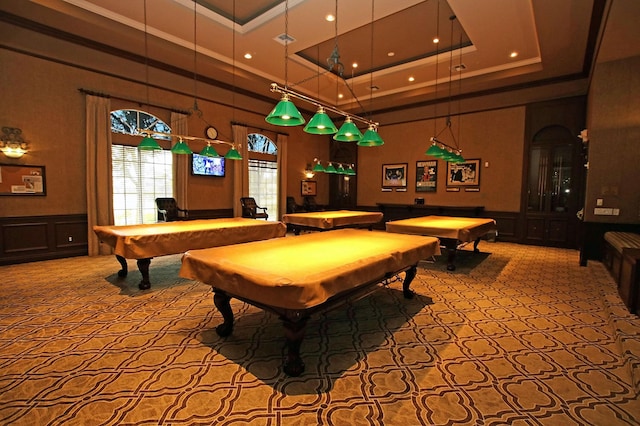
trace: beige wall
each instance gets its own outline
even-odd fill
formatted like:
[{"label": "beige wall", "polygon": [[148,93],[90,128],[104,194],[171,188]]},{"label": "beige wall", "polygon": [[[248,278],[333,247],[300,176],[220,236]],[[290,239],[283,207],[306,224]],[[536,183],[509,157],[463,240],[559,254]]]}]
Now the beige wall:
[{"label": "beige wall", "polygon": [[[373,148],[358,148],[358,205],[372,206],[378,203],[413,203],[415,197],[424,197],[426,204],[453,206],[484,206],[487,211],[519,212],[521,188],[521,176],[524,140],[525,107],[512,107],[452,117],[452,130],[465,159],[480,159],[480,192],[446,192],[446,162],[438,159],[438,172],[437,193],[415,192],[416,162],[435,159],[424,155],[430,144],[429,139],[434,135],[434,120],[426,120],[380,127],[380,134],[385,141],[385,146]],[[381,192],[382,164],[408,163],[408,184],[406,192]],[[435,132],[439,133],[445,126],[445,119],[438,119],[435,126]],[[446,130],[441,139],[447,143],[454,144]]]},{"label": "beige wall", "polygon": [[[46,197],[7,196],[0,203],[0,217],[86,213],[85,178],[85,96],[77,89],[81,88],[112,95],[112,109],[129,107],[148,110],[167,122],[170,122],[170,109],[149,107],[120,99],[147,100],[146,85],[135,82],[17,53],[2,49],[0,53],[0,82],[4,100],[0,105],[0,126],[19,127],[30,144],[29,153],[19,160],[2,157],[0,163],[42,165],[46,167]],[[193,114],[189,119],[188,126],[190,135],[203,136],[207,123],[214,125],[220,132],[220,139],[231,141],[231,121],[246,123],[251,131],[272,128],[262,132],[274,139],[277,132],[288,134],[289,144],[288,180],[286,192],[300,200],[300,182],[303,178],[302,172],[314,158],[328,159],[329,147],[327,139],[306,134],[299,128],[274,128],[263,121],[271,106],[234,95],[236,100],[260,112],[256,113],[244,107],[233,110],[230,106],[201,99],[197,102],[203,119]],[[225,209],[232,207],[233,189],[232,180],[234,163],[230,161],[227,176],[222,179],[189,176],[188,208],[196,210]],[[149,90],[149,103],[186,111],[193,106],[193,97],[157,88],[152,86]],[[327,204],[329,195],[327,176],[317,176],[318,188],[318,202]],[[192,141],[189,146],[196,152],[204,147],[204,142]],[[162,81],[167,77],[157,72],[153,81]],[[203,86],[201,96],[219,97],[207,92]],[[218,99],[229,102],[232,97],[227,93]],[[223,153],[227,150],[221,147],[219,152]]]},{"label": "beige wall", "polygon": [[[597,64],[594,73],[588,101],[589,166],[587,180],[585,211],[585,220],[592,222],[640,224],[640,71],[640,55],[627,59]],[[602,207],[619,209],[619,216],[594,215],[597,199],[603,199]]]}]

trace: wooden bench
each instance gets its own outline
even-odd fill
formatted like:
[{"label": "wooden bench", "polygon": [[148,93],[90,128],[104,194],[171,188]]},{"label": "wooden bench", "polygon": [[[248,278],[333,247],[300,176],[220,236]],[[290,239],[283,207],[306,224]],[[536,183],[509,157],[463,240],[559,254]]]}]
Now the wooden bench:
[{"label": "wooden bench", "polygon": [[640,234],[625,232],[607,232],[604,234],[605,246],[605,250],[603,262],[618,285],[618,291],[623,301],[631,313],[636,314],[640,306],[640,271],[638,267],[640,260]]}]

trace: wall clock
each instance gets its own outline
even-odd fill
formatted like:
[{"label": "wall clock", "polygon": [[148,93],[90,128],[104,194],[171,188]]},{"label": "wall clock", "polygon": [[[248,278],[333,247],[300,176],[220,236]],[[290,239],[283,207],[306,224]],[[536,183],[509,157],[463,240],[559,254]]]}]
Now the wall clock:
[{"label": "wall clock", "polygon": [[215,140],[217,138],[218,132],[216,128],[212,126],[208,126],[205,131],[205,134],[207,138],[211,140]]}]

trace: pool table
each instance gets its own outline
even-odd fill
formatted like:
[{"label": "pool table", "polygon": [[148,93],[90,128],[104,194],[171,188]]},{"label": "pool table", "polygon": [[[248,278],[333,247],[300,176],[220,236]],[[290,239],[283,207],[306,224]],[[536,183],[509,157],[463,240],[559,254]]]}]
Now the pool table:
[{"label": "pool table", "polygon": [[300,231],[304,229],[326,231],[326,230],[352,227],[367,227],[371,229],[373,225],[381,221],[383,217],[382,212],[349,211],[351,210],[336,210],[334,211],[324,211],[301,213],[291,213],[283,215],[282,220],[286,224],[290,225],[296,235],[299,235]]},{"label": "pool table", "polygon": [[214,304],[223,316],[223,323],[216,327],[217,334],[223,337],[230,335],[233,329],[234,318],[230,303],[232,297],[278,315],[284,324],[287,349],[284,372],[292,376],[298,376],[305,370],[300,355],[300,347],[308,319],[314,313],[334,308],[358,299],[385,285],[400,279],[397,275],[404,271],[403,296],[412,299],[413,293],[409,287],[416,274],[416,267],[419,260],[428,258],[441,252],[437,238],[357,229],[340,229],[275,239],[201,250],[189,250],[183,255],[180,276],[212,285]]},{"label": "pool table", "polygon": [[217,219],[165,222],[151,224],[120,226],[94,226],[93,230],[101,241],[111,246],[121,267],[118,275],[122,277],[128,274],[127,259],[136,259],[138,268],[143,277],[138,287],[143,290],[150,288],[149,269],[151,258],[159,256],[182,253],[190,249],[199,249],[281,237],[286,236],[286,226],[280,222],[268,222],[242,218],[224,218]]},{"label": "pool table", "polygon": [[386,232],[413,234],[438,237],[447,249],[448,254],[447,265],[447,270],[451,271],[455,270],[455,258],[457,249],[462,246],[470,242],[474,242],[474,252],[478,252],[478,245],[481,237],[490,232],[497,231],[495,219],[485,218],[451,217],[446,216],[425,216],[421,217],[386,222]]}]

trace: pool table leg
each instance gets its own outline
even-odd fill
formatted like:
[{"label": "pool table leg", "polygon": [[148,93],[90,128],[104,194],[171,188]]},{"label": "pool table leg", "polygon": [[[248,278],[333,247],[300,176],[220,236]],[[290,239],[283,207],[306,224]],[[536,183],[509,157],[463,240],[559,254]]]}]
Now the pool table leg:
[{"label": "pool table leg", "polygon": [[213,299],[216,307],[219,311],[223,317],[224,322],[216,327],[216,333],[221,337],[227,337],[232,333],[234,321],[234,316],[230,304],[231,297],[225,293],[220,291],[214,291],[214,295]]},{"label": "pool table leg", "polygon": [[453,271],[456,269],[455,262],[457,247],[457,240],[453,239],[443,239],[444,244],[446,248],[448,254],[447,259],[447,271]]},{"label": "pool table leg", "polygon": [[415,265],[407,269],[405,273],[405,277],[403,281],[403,294],[406,299],[413,299],[414,293],[410,288],[411,283],[415,277],[417,272],[417,266]]},{"label": "pool table leg", "polygon": [[144,259],[138,259],[137,262],[138,268],[142,275],[142,279],[138,287],[142,290],[150,289],[151,285],[149,277],[149,266],[152,258],[146,258]]},{"label": "pool table leg", "polygon": [[128,272],[128,267],[127,262],[125,258],[119,255],[116,255],[116,258],[118,262],[119,262],[121,266],[121,270],[118,271],[118,276],[122,278],[127,276]]},{"label": "pool table leg", "polygon": [[478,237],[474,242],[473,249],[475,253],[477,253],[479,252],[478,245],[480,241],[480,237]]},{"label": "pool table leg", "polygon": [[283,366],[283,371],[288,375],[294,377],[300,376],[306,367],[300,356],[300,347],[305,334],[305,330],[308,317],[306,317],[293,321],[283,317],[282,319],[285,331],[286,344],[287,348],[287,356]]}]

